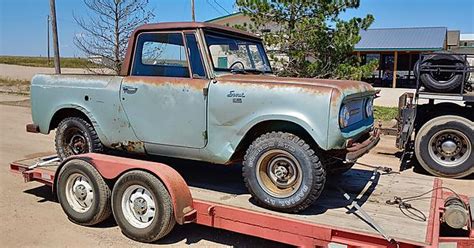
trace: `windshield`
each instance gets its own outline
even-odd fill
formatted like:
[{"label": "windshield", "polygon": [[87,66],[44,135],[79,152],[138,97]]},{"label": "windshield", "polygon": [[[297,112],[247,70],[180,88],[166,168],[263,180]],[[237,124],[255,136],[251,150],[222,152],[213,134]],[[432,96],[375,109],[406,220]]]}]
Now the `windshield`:
[{"label": "windshield", "polygon": [[257,41],[241,39],[221,34],[207,33],[205,35],[207,45],[212,59],[214,70],[219,71],[234,71],[257,72],[271,72],[271,68],[268,61],[265,51],[261,42]]}]

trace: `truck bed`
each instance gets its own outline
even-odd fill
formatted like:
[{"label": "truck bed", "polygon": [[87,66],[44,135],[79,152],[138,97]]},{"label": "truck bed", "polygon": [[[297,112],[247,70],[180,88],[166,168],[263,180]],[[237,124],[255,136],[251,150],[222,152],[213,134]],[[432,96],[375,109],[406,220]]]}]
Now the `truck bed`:
[{"label": "truck bed", "polygon": [[[381,174],[366,170],[354,169],[338,177],[328,178],[328,185],[320,197],[313,206],[299,214],[286,214],[269,210],[256,206],[244,186],[239,166],[233,166],[229,167],[199,163],[190,167],[189,161],[173,167],[184,177],[190,188],[194,200],[198,200],[276,216],[321,226],[333,227],[361,233],[366,233],[372,236],[381,236],[378,232],[359,216],[355,209],[351,209],[351,205],[333,185],[337,185],[350,195],[368,214],[376,223],[384,229],[387,234],[396,240],[425,245],[429,245],[431,241],[432,227],[428,222],[433,219],[434,211],[431,207],[435,197],[434,192],[429,193],[425,198],[409,203],[426,216],[426,220],[422,221],[406,211],[402,212],[397,205],[388,205],[385,201],[390,200],[395,196],[406,197],[421,194],[431,190],[439,184],[438,180],[431,178],[412,178],[406,175],[402,177],[395,173],[389,174]],[[46,183],[52,179],[57,168],[57,162],[28,171],[27,177],[29,173],[32,180],[39,181]],[[13,162],[11,166],[13,170],[23,171],[40,160],[40,157]]]}]

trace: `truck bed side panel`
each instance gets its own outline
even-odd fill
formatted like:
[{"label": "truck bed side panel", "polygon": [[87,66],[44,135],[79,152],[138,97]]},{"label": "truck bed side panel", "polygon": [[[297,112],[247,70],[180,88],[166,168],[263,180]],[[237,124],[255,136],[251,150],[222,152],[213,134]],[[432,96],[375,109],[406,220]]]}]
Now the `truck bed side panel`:
[{"label": "truck bed side panel", "polygon": [[73,75],[38,75],[33,78],[31,90],[32,108],[32,112],[33,122],[39,126],[42,133],[49,133],[49,129],[51,121],[55,113],[62,109],[69,108],[79,110],[88,116],[98,134],[100,139],[104,145],[110,147],[121,148],[135,152],[144,152],[143,146],[138,140],[132,130],[121,105],[119,97],[120,85],[123,78],[115,76]]}]

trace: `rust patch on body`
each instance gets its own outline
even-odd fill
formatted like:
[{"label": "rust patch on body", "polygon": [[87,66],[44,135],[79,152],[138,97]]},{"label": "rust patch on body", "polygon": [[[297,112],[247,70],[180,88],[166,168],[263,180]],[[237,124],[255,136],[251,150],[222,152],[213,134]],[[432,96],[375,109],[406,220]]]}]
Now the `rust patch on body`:
[{"label": "rust patch on body", "polygon": [[336,89],[342,92],[347,91],[352,93],[375,92],[371,85],[361,81],[345,80],[320,79],[310,78],[279,77],[274,76],[252,75],[224,75],[218,77],[219,82],[246,85],[264,85],[270,88],[282,88],[290,86],[294,86],[315,94],[327,94],[332,89]]},{"label": "rust patch on body", "polygon": [[193,89],[200,90],[208,86],[209,80],[207,79],[201,79],[183,78],[167,77],[155,76],[157,77],[151,76],[130,76],[125,78],[124,79],[123,83],[133,84],[140,83],[158,86],[163,86],[167,84],[171,85],[182,86],[186,86]]},{"label": "rust patch on body", "polygon": [[111,145],[113,148],[122,150],[133,153],[143,153],[144,151],[144,143],[140,141],[125,141],[123,142],[119,142],[111,144]]}]

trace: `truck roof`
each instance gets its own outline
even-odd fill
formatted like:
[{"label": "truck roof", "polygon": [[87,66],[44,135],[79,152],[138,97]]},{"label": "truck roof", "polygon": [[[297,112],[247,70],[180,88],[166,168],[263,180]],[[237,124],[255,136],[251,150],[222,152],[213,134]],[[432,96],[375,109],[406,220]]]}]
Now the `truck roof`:
[{"label": "truck roof", "polygon": [[160,23],[145,24],[140,26],[133,32],[136,33],[147,31],[177,30],[194,29],[200,28],[235,33],[239,33],[237,34],[257,39],[261,39],[260,37],[248,32],[238,29],[230,27],[212,23],[202,22],[164,22]]},{"label": "truck roof", "polygon": [[215,31],[229,33],[237,34],[244,37],[248,38],[261,40],[261,38],[251,33],[245,31],[230,27],[211,23],[203,22],[164,22],[160,23],[145,24],[140,26],[136,28],[130,37],[127,50],[126,56],[124,62],[122,66],[120,75],[126,76],[130,67],[130,60],[133,53],[133,47],[135,43],[135,40],[139,33],[150,31],[184,30],[201,29],[213,30]]}]

